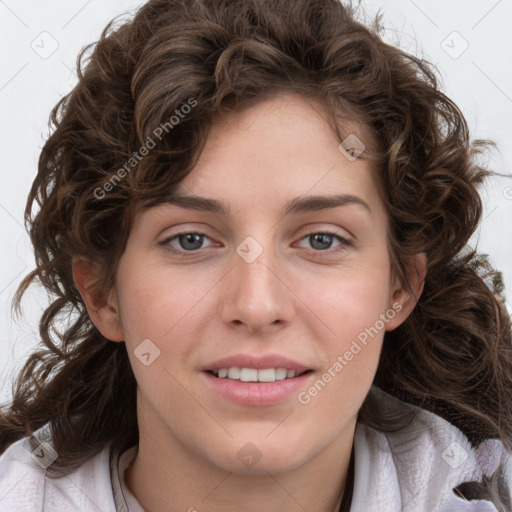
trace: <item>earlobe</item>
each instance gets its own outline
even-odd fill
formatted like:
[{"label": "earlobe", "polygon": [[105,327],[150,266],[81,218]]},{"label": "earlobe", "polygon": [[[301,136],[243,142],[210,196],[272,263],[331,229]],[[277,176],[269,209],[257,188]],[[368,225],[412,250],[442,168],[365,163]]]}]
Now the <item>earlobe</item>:
[{"label": "earlobe", "polygon": [[413,310],[423,291],[425,281],[427,266],[427,254],[423,252],[407,258],[403,260],[403,265],[410,288],[397,277],[395,280],[395,285],[392,291],[392,295],[389,307],[399,312],[386,324],[386,330],[391,331],[403,323]]},{"label": "earlobe", "polygon": [[124,335],[120,319],[119,310],[119,306],[115,287],[111,289],[106,299],[98,285],[99,270],[97,266],[83,257],[76,257],[73,261],[73,275],[76,286],[84,302],[91,320],[98,330],[102,333],[104,337],[112,341],[124,341]]}]

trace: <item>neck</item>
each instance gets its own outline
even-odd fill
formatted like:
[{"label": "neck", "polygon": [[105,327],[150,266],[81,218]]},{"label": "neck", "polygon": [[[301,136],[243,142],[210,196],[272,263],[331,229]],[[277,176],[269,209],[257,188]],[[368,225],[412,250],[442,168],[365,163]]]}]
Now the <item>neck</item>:
[{"label": "neck", "polygon": [[353,441],[355,422],[348,435],[337,439],[306,464],[284,472],[274,473],[263,470],[263,472],[243,474],[227,471],[214,465],[196,453],[187,451],[185,447],[172,438],[166,446],[141,432],[138,452],[133,462],[124,474],[126,485],[144,509],[153,512],[215,512],[219,510],[226,512],[238,512],[242,509],[246,512],[280,512],[284,509],[288,512],[338,512],[344,495]]}]

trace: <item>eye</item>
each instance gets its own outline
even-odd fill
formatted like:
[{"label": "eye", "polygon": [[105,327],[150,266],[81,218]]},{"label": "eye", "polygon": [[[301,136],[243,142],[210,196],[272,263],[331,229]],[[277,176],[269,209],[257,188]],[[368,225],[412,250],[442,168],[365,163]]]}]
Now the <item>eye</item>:
[{"label": "eye", "polygon": [[[198,232],[182,232],[173,235],[158,243],[168,251],[180,256],[197,253],[204,249],[203,245],[204,239],[212,240],[206,234]],[[327,231],[312,232],[303,237],[300,241],[308,239],[312,247],[315,252],[328,252],[332,247],[333,242],[336,238],[339,243],[331,252],[343,251],[346,247],[354,245],[349,240],[333,232]]]},{"label": "eye", "polygon": [[[198,250],[202,248],[204,238],[210,238],[206,235],[198,232],[181,232],[183,233],[178,233],[160,242],[159,245],[163,246],[170,252],[178,254],[198,252]],[[172,246],[172,242],[176,242],[176,244]]]},{"label": "eye", "polygon": [[334,248],[333,252],[344,250],[347,246],[351,246],[352,244],[349,240],[341,236],[336,233],[328,231],[323,231],[319,232],[312,232],[305,236],[300,241],[308,239],[312,247],[315,251],[324,252],[332,248],[333,239],[336,239],[340,242],[339,245]]}]

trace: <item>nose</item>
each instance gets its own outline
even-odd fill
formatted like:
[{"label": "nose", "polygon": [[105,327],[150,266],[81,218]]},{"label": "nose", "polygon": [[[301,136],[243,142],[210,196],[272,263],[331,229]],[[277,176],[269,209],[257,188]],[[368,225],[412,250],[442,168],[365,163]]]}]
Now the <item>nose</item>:
[{"label": "nose", "polygon": [[293,292],[283,269],[283,265],[279,265],[274,252],[265,248],[261,254],[253,261],[244,258],[237,253],[234,257],[234,268],[228,273],[221,317],[224,322],[233,326],[243,326],[251,332],[259,332],[269,328],[282,327],[290,322],[293,314]]}]

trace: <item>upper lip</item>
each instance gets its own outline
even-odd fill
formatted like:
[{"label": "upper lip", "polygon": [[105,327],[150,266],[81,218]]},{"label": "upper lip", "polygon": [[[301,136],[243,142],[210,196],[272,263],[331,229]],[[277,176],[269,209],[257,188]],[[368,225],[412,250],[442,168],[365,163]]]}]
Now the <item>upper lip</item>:
[{"label": "upper lip", "polygon": [[201,370],[206,371],[217,371],[224,368],[233,368],[231,367],[260,369],[275,368],[284,368],[288,370],[293,370],[297,373],[305,372],[310,369],[310,368],[288,358],[275,354],[269,354],[261,356],[252,356],[248,354],[236,354],[215,361],[202,367]]}]

